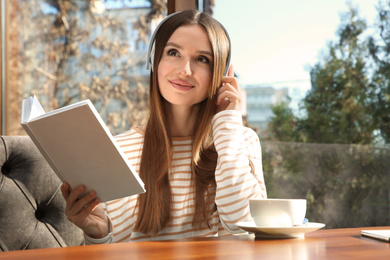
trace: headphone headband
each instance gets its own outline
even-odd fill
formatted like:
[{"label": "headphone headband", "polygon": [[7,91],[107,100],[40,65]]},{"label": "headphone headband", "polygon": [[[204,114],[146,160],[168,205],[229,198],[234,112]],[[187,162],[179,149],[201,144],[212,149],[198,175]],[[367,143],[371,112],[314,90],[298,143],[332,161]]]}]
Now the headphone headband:
[{"label": "headphone headband", "polygon": [[[156,38],[156,35],[159,29],[164,22],[173,16],[179,13],[181,12],[177,13],[173,13],[165,17],[158,25],[154,31],[151,37],[148,49],[146,63],[146,68],[148,71],[150,67],[153,71],[153,58],[154,54],[152,54],[152,52]],[[224,75],[227,75],[230,63],[231,57],[231,41],[228,33],[224,26],[219,22],[217,21],[223,30],[224,31],[229,43],[229,50],[225,68]]]}]

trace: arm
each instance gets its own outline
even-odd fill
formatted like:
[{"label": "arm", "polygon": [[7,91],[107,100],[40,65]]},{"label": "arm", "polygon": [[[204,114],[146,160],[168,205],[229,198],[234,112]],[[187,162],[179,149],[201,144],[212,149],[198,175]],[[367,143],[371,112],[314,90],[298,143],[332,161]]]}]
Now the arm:
[{"label": "arm", "polygon": [[251,217],[249,211],[249,199],[254,198],[265,198],[267,195],[263,175],[260,143],[256,133],[252,130],[243,126],[242,123],[241,113],[235,110],[226,110],[219,113],[213,118],[212,122],[214,143],[218,154],[218,161],[215,176],[217,185],[216,194],[216,203],[222,224],[226,230],[232,233],[243,232],[235,226],[235,223],[242,221],[251,221]]}]

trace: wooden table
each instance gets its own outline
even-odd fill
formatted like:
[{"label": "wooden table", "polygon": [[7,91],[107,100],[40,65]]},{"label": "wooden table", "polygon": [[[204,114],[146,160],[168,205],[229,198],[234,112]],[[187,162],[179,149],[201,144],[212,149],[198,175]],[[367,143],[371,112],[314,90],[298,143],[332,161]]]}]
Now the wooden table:
[{"label": "wooden table", "polygon": [[360,236],[360,229],[390,229],[390,227],[368,228],[326,229],[306,234],[304,238],[265,240],[255,239],[253,235],[239,236],[231,236],[220,238],[211,238],[148,242],[135,242],[104,245],[83,246],[63,248],[53,248],[6,252],[0,253],[0,259],[27,260],[78,260],[85,259],[92,260],[155,259],[221,259],[225,260],[232,259],[246,260],[251,259],[275,259],[282,260],[297,259],[301,260],[314,259],[329,259],[333,260],[344,259],[390,259],[390,243],[378,241]]}]

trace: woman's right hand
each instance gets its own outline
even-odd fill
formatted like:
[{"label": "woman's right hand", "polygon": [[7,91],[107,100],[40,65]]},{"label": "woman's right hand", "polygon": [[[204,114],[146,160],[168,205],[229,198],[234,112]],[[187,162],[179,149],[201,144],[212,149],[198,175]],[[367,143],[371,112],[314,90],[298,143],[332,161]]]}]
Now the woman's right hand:
[{"label": "woman's right hand", "polygon": [[81,185],[70,192],[70,186],[68,183],[64,183],[61,187],[61,191],[66,203],[65,215],[67,216],[68,220],[72,222],[77,226],[83,230],[85,234],[93,238],[103,238],[109,234],[109,229],[108,218],[104,211],[103,207],[100,204],[99,198],[96,198],[96,192],[92,191],[88,193],[83,197],[79,199],[79,197],[83,194],[85,190],[85,186]]}]

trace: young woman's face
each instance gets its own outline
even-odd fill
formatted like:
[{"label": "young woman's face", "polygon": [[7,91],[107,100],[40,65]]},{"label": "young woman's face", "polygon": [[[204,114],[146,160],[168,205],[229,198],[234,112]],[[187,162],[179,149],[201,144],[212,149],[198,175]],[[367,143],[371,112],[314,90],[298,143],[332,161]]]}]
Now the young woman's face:
[{"label": "young woman's face", "polygon": [[213,55],[212,48],[205,30],[201,25],[183,25],[175,30],[169,39],[164,49],[162,57],[158,66],[158,82],[161,95],[170,103],[174,105],[189,106],[199,103],[208,97],[208,90],[211,86],[213,63]]}]

